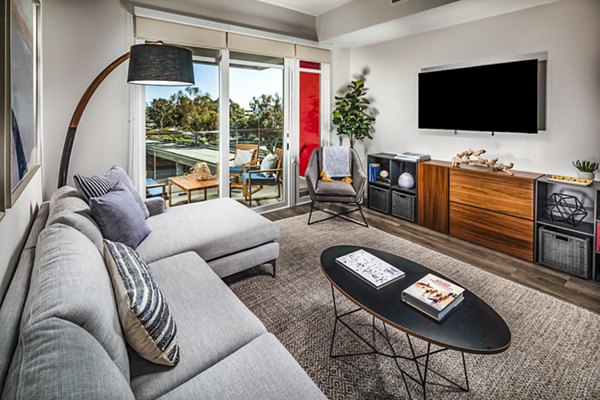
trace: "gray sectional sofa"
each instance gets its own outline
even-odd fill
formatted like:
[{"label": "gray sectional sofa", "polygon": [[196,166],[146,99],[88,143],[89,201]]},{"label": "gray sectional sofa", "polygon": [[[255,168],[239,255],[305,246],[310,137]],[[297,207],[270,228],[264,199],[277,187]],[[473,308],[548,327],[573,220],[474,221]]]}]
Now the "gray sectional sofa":
[{"label": "gray sectional sofa", "polygon": [[61,188],[49,202],[41,205],[0,310],[0,390],[4,399],[324,399],[323,394],[284,347],[240,301],[220,278],[249,267],[274,260],[278,255],[278,226],[229,199],[221,199],[179,207],[163,212],[165,206],[155,201],[148,204],[152,215],[147,221],[153,232],[136,249],[147,263],[167,301],[177,325],[180,348],[180,362],[173,368],[151,363],[141,358],[127,346],[121,330],[110,280],[101,252],[102,238],[86,204],[72,188]]}]

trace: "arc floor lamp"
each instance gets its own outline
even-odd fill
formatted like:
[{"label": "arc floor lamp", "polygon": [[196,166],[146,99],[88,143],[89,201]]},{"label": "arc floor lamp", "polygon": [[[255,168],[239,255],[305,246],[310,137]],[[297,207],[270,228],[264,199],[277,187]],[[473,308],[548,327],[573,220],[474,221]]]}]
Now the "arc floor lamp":
[{"label": "arc floor lamp", "polygon": [[162,42],[153,42],[155,43],[133,45],[128,53],[122,55],[106,67],[93,81],[83,94],[72,116],[66,135],[61,158],[58,181],[58,188],[65,186],[67,182],[70,157],[78,125],[86,106],[98,87],[110,73],[127,60],[130,59],[127,82],[131,84],[172,86],[189,86],[194,84],[194,77],[192,55],[191,51],[184,48],[162,44]]}]

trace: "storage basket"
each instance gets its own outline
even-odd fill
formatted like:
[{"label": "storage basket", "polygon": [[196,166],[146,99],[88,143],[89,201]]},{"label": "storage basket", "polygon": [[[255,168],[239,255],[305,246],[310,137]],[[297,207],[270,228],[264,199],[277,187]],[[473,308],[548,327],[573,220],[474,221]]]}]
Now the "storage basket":
[{"label": "storage basket", "polygon": [[414,222],[414,196],[396,191],[392,191],[392,208],[391,215]]},{"label": "storage basket", "polygon": [[547,229],[543,227],[539,229],[539,260],[541,264],[587,279],[590,273],[591,249],[591,244],[590,240],[569,235]]},{"label": "storage basket", "polygon": [[388,213],[388,200],[389,190],[372,185],[369,185],[369,193],[368,200],[370,208],[380,211],[384,213]]}]

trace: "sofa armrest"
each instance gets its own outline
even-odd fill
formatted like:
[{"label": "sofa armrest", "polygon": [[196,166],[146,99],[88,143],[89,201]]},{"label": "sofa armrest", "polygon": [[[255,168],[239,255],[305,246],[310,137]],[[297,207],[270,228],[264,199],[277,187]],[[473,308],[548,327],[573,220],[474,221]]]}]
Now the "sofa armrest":
[{"label": "sofa armrest", "polygon": [[151,198],[144,200],[144,202],[149,211],[149,215],[152,216],[156,215],[161,214],[166,211],[166,204],[164,199],[159,197],[154,197],[156,198]]}]

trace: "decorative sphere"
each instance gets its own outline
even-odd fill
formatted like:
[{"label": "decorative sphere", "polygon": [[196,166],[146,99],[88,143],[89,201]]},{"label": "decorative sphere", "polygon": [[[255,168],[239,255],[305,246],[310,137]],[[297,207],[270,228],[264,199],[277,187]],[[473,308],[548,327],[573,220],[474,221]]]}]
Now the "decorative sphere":
[{"label": "decorative sphere", "polygon": [[398,180],[398,185],[402,188],[406,189],[410,189],[414,188],[415,182],[414,178],[413,177],[410,173],[406,172],[402,174],[401,174]]},{"label": "decorative sphere", "polygon": [[381,170],[380,175],[381,178],[388,178],[389,174],[388,171],[384,170]]}]

